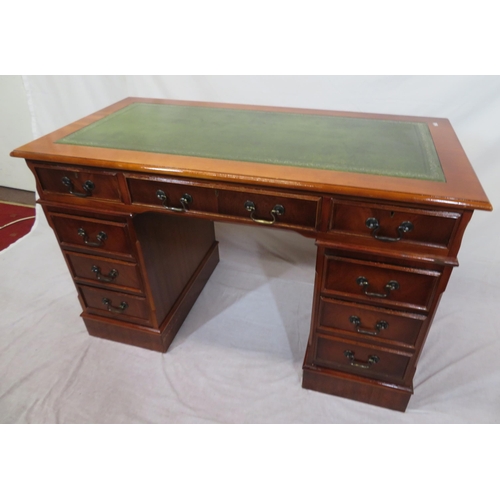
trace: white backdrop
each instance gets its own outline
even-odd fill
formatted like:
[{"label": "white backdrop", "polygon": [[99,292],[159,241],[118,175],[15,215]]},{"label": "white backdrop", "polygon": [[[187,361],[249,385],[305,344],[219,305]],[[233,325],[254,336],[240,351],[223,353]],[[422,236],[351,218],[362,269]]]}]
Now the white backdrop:
[{"label": "white backdrop", "polygon": [[[500,422],[500,340],[498,231],[499,213],[476,212],[466,232],[459,258],[461,265],[453,274],[432,327],[415,378],[415,393],[405,414],[394,412],[301,389],[301,366],[309,329],[315,254],[314,242],[294,233],[217,224],[217,235],[221,245],[221,261],[166,355],[88,337],[79,316],[81,312],[75,290],[55,240],[39,209],[37,222],[31,234],[0,255],[0,309],[0,418],[2,422],[323,422]],[[500,172],[496,166],[500,153],[500,77],[161,77],[116,76],[110,77],[24,77],[36,138],[127,96],[153,97],[388,113],[449,118],[494,207],[499,207]],[[285,245],[289,254],[281,257]],[[18,168],[26,168],[20,159]]]}]

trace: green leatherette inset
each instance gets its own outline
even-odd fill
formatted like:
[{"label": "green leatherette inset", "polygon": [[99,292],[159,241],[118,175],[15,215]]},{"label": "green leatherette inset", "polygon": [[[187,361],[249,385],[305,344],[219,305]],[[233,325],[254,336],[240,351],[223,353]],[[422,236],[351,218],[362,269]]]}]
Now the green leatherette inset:
[{"label": "green leatherette inset", "polygon": [[57,143],[229,160],[372,174],[438,181],[446,181],[427,124],[420,122],[409,122],[316,115],[161,104],[134,103],[76,132],[61,139]]}]

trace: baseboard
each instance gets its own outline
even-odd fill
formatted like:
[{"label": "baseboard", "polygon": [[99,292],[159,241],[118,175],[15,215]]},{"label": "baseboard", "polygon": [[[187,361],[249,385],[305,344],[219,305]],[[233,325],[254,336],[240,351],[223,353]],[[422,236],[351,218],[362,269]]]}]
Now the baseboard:
[{"label": "baseboard", "polygon": [[353,375],[335,370],[317,367],[303,366],[303,380],[302,387],[308,389],[365,403],[403,412],[405,411],[413,392],[413,388],[370,379]]}]

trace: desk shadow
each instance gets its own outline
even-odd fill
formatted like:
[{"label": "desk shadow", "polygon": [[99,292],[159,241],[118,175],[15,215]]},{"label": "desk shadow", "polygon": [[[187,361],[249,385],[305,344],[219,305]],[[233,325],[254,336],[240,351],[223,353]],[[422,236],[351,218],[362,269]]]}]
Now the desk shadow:
[{"label": "desk shadow", "polygon": [[[175,349],[197,334],[196,341],[212,343],[226,347],[268,352],[271,348],[270,354],[293,359],[293,363],[302,362],[309,334],[314,284],[316,251],[313,239],[309,239],[290,231],[229,224],[216,224],[216,232],[220,247],[220,262],[185,321],[170,348]],[[283,334],[278,330],[285,330],[288,346],[283,347]]]}]

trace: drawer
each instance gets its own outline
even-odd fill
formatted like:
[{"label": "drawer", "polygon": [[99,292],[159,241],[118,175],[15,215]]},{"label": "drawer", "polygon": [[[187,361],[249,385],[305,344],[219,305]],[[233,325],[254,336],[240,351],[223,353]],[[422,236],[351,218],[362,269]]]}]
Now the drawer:
[{"label": "drawer", "polygon": [[114,291],[81,285],[77,287],[85,308],[88,313],[104,316],[140,324],[150,324],[150,309],[145,298]]},{"label": "drawer", "polygon": [[142,282],[139,269],[137,264],[109,259],[92,255],[88,255],[69,252],[65,252],[66,259],[74,279],[81,282],[91,282],[91,284],[102,285],[114,288],[124,288],[133,292],[142,292]]},{"label": "drawer", "polygon": [[58,214],[50,213],[50,218],[55,231],[61,245],[65,247],[73,247],[99,253],[121,256],[127,258],[131,258],[133,254],[132,247],[128,231],[127,223],[123,222],[114,222],[62,214]]},{"label": "drawer", "polygon": [[272,225],[308,229],[316,229],[318,225],[320,209],[320,197],[290,194],[289,193],[257,191],[245,189],[237,190],[226,190],[220,189],[218,193],[218,208],[219,214],[232,216],[248,220],[265,225]]},{"label": "drawer", "polygon": [[376,240],[391,244],[397,243],[398,241],[442,247],[449,247],[461,217],[461,213],[415,209],[409,209],[386,205],[381,205],[334,200],[329,230],[364,237],[371,240]]},{"label": "drawer", "polygon": [[421,315],[388,310],[354,303],[349,303],[321,297],[320,301],[317,328],[327,331],[338,331],[358,338],[373,339],[392,342],[408,347],[414,347],[426,317]]},{"label": "drawer", "polygon": [[412,356],[410,353],[375,347],[371,345],[358,342],[350,342],[336,338],[317,334],[314,361],[317,365],[357,374],[371,378],[386,379],[396,379],[400,380],[404,378]]},{"label": "drawer", "polygon": [[167,207],[166,210],[177,212],[191,211],[198,212],[217,213],[217,202],[214,189],[197,185],[175,181],[142,179],[130,177],[127,177],[127,181],[132,204],[152,206]]},{"label": "drawer", "polygon": [[63,166],[37,165],[34,168],[44,195],[57,194],[67,195],[69,197],[73,197],[84,198],[113,201],[121,201],[120,191],[118,182],[117,173],[113,172],[94,171],[80,168]]},{"label": "drawer", "polygon": [[436,289],[441,273],[430,270],[413,268],[327,255],[325,258],[324,273],[322,281],[322,292],[367,303],[379,304],[390,307],[400,307],[428,311]]}]

